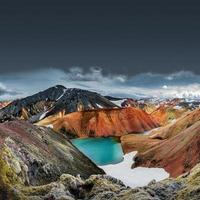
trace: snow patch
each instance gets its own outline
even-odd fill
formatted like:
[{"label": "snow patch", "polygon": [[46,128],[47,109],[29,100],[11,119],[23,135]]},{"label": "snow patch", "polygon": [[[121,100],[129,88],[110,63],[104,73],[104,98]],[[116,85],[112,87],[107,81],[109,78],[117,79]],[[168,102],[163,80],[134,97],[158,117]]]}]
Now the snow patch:
[{"label": "snow patch", "polygon": [[179,110],[182,109],[182,107],[178,105],[174,106],[174,110],[175,109]]},{"label": "snow patch", "polygon": [[124,160],[121,162],[117,164],[113,164],[101,166],[98,167],[102,168],[106,173],[106,174],[121,180],[122,181],[123,181],[126,186],[129,186],[133,188],[137,187],[141,187],[146,185],[151,181],[153,180],[160,181],[169,177],[169,174],[162,168],[151,168],[139,167],[132,169],[131,167],[134,161],[134,159],[133,159],[137,152],[136,151],[124,155]]},{"label": "snow patch", "polygon": [[53,129],[53,124],[50,124],[45,126],[48,128],[49,128]]},{"label": "snow patch", "polygon": [[97,108],[102,108],[104,107],[99,104],[95,104],[99,107]]},{"label": "snow patch", "polygon": [[123,100],[111,101],[111,102],[120,107],[121,107],[121,104],[127,99],[121,99]]},{"label": "snow patch", "polygon": [[63,89],[63,93],[60,95],[61,96],[57,98],[56,101],[60,100],[64,95],[65,94],[67,89]]},{"label": "snow patch", "polygon": [[42,113],[39,118],[39,120],[41,120],[46,117],[46,115],[48,111],[43,113]]}]

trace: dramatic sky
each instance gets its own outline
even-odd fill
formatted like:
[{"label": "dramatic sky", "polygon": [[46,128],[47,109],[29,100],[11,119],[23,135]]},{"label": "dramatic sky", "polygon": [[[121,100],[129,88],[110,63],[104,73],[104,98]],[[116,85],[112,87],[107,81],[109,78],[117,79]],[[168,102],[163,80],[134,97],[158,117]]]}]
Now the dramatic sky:
[{"label": "dramatic sky", "polygon": [[[120,90],[115,93],[123,95],[129,94],[132,95],[141,92],[147,94],[146,90],[135,91],[127,88],[138,87],[143,88],[148,87],[156,89],[164,87],[165,91],[171,85],[179,88],[195,84],[195,92],[199,83],[200,65],[200,0],[194,0],[75,0],[2,0],[0,3],[0,98],[5,98],[15,95],[16,97],[31,93],[50,86],[55,83],[63,83],[68,85],[86,88],[91,86],[95,90],[99,91],[103,90],[106,93],[111,93],[115,87],[116,81],[120,81],[120,86],[124,85],[123,92]],[[105,82],[110,85],[90,85],[88,81],[94,73],[105,79],[99,80],[99,82],[109,80],[113,83]],[[81,83],[77,81],[76,77],[71,77],[74,73],[82,76]],[[179,78],[183,76],[183,81],[178,81],[174,78],[169,80],[165,77],[177,77],[177,73]],[[63,74],[61,79],[58,78],[58,74]],[[66,82],[61,82],[67,77]]]}]

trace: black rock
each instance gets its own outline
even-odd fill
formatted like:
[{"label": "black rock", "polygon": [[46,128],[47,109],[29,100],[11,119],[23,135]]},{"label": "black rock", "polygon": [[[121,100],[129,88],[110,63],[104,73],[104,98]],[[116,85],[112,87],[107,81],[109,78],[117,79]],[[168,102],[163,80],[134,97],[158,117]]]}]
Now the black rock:
[{"label": "black rock", "polygon": [[21,117],[28,120],[32,122],[36,122],[48,116],[56,113],[60,111],[67,113],[75,112],[79,110],[86,110],[104,108],[108,108],[119,107],[113,103],[109,100],[98,93],[80,89],[74,88],[66,88],[61,85],[57,85],[46,90],[25,98],[19,99],[14,101],[5,107],[0,110],[0,122],[5,122],[3,121],[11,120],[18,117]]}]

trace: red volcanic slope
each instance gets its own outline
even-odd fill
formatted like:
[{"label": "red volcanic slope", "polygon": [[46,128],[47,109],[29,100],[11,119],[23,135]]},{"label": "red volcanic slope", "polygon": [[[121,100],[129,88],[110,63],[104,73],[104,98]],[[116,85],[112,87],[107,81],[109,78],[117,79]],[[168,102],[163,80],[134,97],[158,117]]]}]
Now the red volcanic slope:
[{"label": "red volcanic slope", "polygon": [[148,114],[145,111],[131,107],[126,107],[128,108],[107,109],[94,110],[77,112],[65,115],[59,114],[49,117],[39,122],[38,125],[52,125],[54,130],[59,131],[65,129],[66,132],[69,132],[80,137],[94,137],[121,136],[133,132],[137,133],[142,132],[158,127],[158,123]]}]

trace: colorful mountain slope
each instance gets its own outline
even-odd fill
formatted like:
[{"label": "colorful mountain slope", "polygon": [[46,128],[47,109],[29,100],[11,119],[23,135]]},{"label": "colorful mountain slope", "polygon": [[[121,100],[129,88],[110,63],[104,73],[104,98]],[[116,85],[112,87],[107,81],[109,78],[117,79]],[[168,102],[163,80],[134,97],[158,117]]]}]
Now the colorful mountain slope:
[{"label": "colorful mountain slope", "polygon": [[180,118],[175,122],[168,125],[157,130],[153,130],[149,135],[126,135],[121,138],[122,146],[125,152],[138,151],[135,161],[134,166],[156,167],[160,167],[165,168],[166,171],[170,173],[171,176],[175,177],[183,173],[188,171],[197,164],[200,160],[200,109],[197,109],[187,114]]},{"label": "colorful mountain slope", "polygon": [[70,143],[64,135],[56,133],[49,128],[41,127],[41,128],[24,121],[14,121],[2,123],[0,125],[0,191],[3,191],[5,186],[9,188],[12,184],[13,188],[15,184],[28,185],[39,185],[49,183],[50,181],[57,180],[62,173],[67,173],[75,176],[79,174],[83,177],[86,178],[93,174],[104,174],[103,170],[99,168],[89,159]]},{"label": "colorful mountain slope", "polygon": [[60,114],[50,116],[43,120],[42,120],[36,124],[46,126],[50,126],[56,131],[64,131],[78,137],[94,137],[121,136],[133,132],[138,133],[142,132],[158,127],[158,123],[148,114],[142,110],[131,107],[126,108],[108,109],[92,110],[88,111],[76,112],[69,114],[65,115],[65,113],[58,113]]},{"label": "colorful mountain slope", "polygon": [[160,142],[164,142],[163,141],[175,136],[188,128],[200,120],[200,109],[196,109],[196,110],[185,113],[182,117],[178,118],[176,121],[172,122],[169,124],[154,130],[152,130],[149,134],[141,135],[137,135],[133,134],[125,135],[121,138],[121,142],[124,152],[128,152],[135,151],[144,152],[144,151],[149,149]]},{"label": "colorful mountain slope", "polygon": [[162,124],[162,126],[167,124],[174,120],[175,120],[182,116],[187,110],[183,108],[179,109],[174,108],[174,106],[161,105],[152,112],[150,113],[151,115],[152,116],[158,121],[161,126]]},{"label": "colorful mountain slope", "polygon": [[192,125],[188,128],[171,138],[166,140],[161,140],[163,141],[148,150],[142,153],[137,154],[134,166],[159,167],[165,168],[166,171],[169,172],[172,177],[175,177],[192,169],[196,164],[200,162],[200,120]]},{"label": "colorful mountain slope", "polygon": [[158,129],[159,130],[152,131],[152,132],[149,137],[153,139],[167,139],[172,137],[175,136],[191,126],[192,125],[196,123],[196,122],[200,120],[200,109],[196,109],[196,110],[189,112],[186,113],[181,117],[172,123],[169,124],[165,126]]}]

